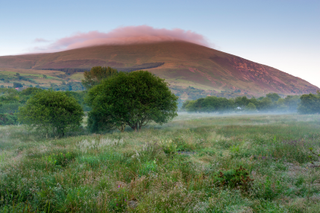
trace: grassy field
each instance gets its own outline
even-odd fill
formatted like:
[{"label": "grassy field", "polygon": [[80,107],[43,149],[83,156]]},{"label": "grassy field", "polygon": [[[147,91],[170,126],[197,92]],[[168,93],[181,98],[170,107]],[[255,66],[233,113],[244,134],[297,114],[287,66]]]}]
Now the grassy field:
[{"label": "grassy field", "polygon": [[[13,86],[13,82],[17,82],[23,84],[27,86],[31,86],[30,85],[34,86],[38,84],[41,86],[46,87],[50,87],[51,83],[58,84],[56,85],[61,85],[63,81],[69,82],[81,82],[81,81],[83,77],[83,73],[76,73],[72,75],[65,75],[65,73],[60,71],[44,70],[22,69],[4,68],[0,68],[0,86],[11,87]],[[18,79],[18,78],[15,73],[19,73],[24,79]],[[43,77],[43,75],[46,75],[46,78]]]},{"label": "grassy field", "polygon": [[181,114],[171,122],[164,125],[151,124],[137,133],[128,130],[124,133],[115,132],[101,135],[78,135],[60,139],[46,138],[40,134],[28,130],[23,126],[10,126],[0,127],[0,212],[240,212],[319,212],[320,204],[320,179],[319,158],[315,155],[320,153],[320,115],[223,115],[217,116],[206,114]]}]

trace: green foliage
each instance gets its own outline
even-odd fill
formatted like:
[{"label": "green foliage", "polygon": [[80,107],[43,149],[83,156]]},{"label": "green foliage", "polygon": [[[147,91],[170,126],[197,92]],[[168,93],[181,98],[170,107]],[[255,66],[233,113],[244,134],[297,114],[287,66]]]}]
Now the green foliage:
[{"label": "green foliage", "polygon": [[30,88],[27,88],[21,91],[20,95],[23,96],[30,96],[42,91],[43,91],[42,89],[38,88],[28,87]]},{"label": "green foliage", "polygon": [[320,167],[320,165],[315,164],[320,162],[320,152],[319,154],[314,151],[313,148],[309,148],[311,155],[309,157],[311,161],[311,163],[313,166],[314,167]]},{"label": "green foliage", "polygon": [[105,79],[117,74],[118,72],[117,70],[110,67],[106,67],[96,66],[97,67],[92,67],[90,71],[85,71],[84,74],[84,80],[82,80],[82,83],[86,89],[89,89],[98,84],[104,79]]},{"label": "green foliage", "polygon": [[175,139],[174,137],[173,143],[177,144],[176,145],[176,150],[179,151],[186,151],[186,152],[195,150],[196,148],[194,143],[188,143],[181,137],[176,137]]},{"label": "green foliage", "polygon": [[85,102],[85,97],[87,94],[87,92],[85,91],[66,91],[65,93],[68,97],[72,97],[76,99],[77,101],[82,107],[84,111],[90,111],[90,109],[86,103]]},{"label": "green foliage", "polygon": [[28,100],[25,106],[19,108],[18,116],[20,121],[30,126],[38,129],[42,129],[49,133],[49,131],[55,135],[60,137],[64,135],[68,129],[75,129],[80,127],[82,121],[83,111],[81,107],[74,98],[68,96],[62,92],[57,92],[49,90],[50,91],[43,91],[34,95],[33,97]]},{"label": "green foliage", "polygon": [[293,96],[289,95],[284,99],[284,104],[285,104],[289,111],[293,111],[297,110],[298,106],[300,102],[300,96],[298,95]]},{"label": "green foliage", "polygon": [[273,200],[278,197],[282,192],[283,194],[283,189],[284,187],[279,180],[273,181],[275,180],[271,180],[268,176],[264,182],[257,183],[256,187],[260,188],[254,194],[255,197],[261,198],[265,200]]},{"label": "green foliage", "polygon": [[89,90],[87,100],[88,104],[92,109],[89,114],[88,125],[91,131],[95,132],[104,129],[118,128],[123,132],[126,124],[136,131],[140,129],[151,121],[161,124],[165,123],[177,115],[177,98],[169,89],[164,79],[159,78],[147,71],[135,71],[137,72],[125,73],[122,72],[117,75],[104,80],[99,84]]},{"label": "green foliage", "polygon": [[306,94],[301,96],[300,99],[301,100],[300,104],[298,108],[298,112],[302,114],[311,114],[320,113],[320,92],[318,91],[319,92],[315,95],[316,94]]},{"label": "green foliage", "polygon": [[19,88],[24,86],[20,83],[16,82],[13,83],[13,88]]},{"label": "green foliage", "polygon": [[259,112],[292,112],[296,112],[298,105],[300,101],[299,96],[288,96],[283,100],[278,94],[274,93],[269,93],[265,97],[261,97],[257,99],[253,97],[249,99],[248,97],[244,96],[233,99],[228,99],[219,97],[211,96],[204,98],[200,98],[196,100],[186,100],[182,105],[181,109],[190,112],[219,112],[219,113],[236,111]]},{"label": "green foliage", "polygon": [[216,97],[212,96],[209,96],[205,98],[201,98],[194,101],[190,101],[186,102],[187,103],[182,106],[182,109],[184,109],[189,112],[195,111],[200,112],[223,112],[233,110],[234,106],[234,104],[233,100],[229,100],[225,98]]},{"label": "green foliage", "polygon": [[241,166],[237,169],[233,169],[225,171],[221,171],[217,174],[214,177],[214,182],[217,186],[233,188],[239,189],[243,191],[244,192],[248,193],[251,188],[253,181],[254,180],[250,178],[248,171]]},{"label": "green foliage", "polygon": [[253,103],[249,103],[246,107],[245,109],[247,110],[245,111],[254,112],[257,110],[255,105]]},{"label": "green foliage", "polygon": [[265,96],[268,98],[273,102],[277,102],[281,97],[276,93],[269,93]]},{"label": "green foliage", "polygon": [[74,160],[75,156],[75,154],[71,152],[63,153],[61,152],[56,154],[52,154],[50,155],[45,157],[46,162],[53,165],[65,167],[68,163]]},{"label": "green foliage", "polygon": [[170,140],[162,140],[161,139],[160,144],[163,150],[166,154],[175,154],[177,150],[177,145],[173,140],[169,139]]},{"label": "green foliage", "polygon": [[[83,83],[77,82],[69,82],[66,84],[57,85],[55,84],[51,84],[50,89],[52,89],[56,91],[83,91],[85,89],[82,84]],[[43,89],[47,89],[49,88],[45,88]]]},{"label": "green foliage", "polygon": [[1,114],[0,115],[0,125],[14,125],[18,123],[18,121],[17,116],[13,114],[3,113]]},{"label": "green foliage", "polygon": [[144,175],[148,175],[151,172],[157,172],[157,165],[155,160],[151,161],[148,161],[141,165],[141,167],[139,171],[140,176]]},{"label": "green foliage", "polygon": [[1,88],[0,91],[0,113],[13,113],[17,112],[19,105],[20,107],[19,98],[19,93],[17,90],[9,88]]}]

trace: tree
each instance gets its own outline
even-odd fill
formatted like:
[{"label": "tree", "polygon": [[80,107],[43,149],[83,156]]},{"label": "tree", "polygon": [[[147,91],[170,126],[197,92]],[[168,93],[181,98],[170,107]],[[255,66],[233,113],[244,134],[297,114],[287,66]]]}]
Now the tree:
[{"label": "tree", "polygon": [[245,107],[246,111],[251,112],[256,112],[257,111],[256,106],[252,103],[250,103]]},{"label": "tree", "polygon": [[110,67],[106,67],[96,66],[97,67],[92,67],[90,71],[85,71],[84,74],[84,80],[82,80],[82,83],[86,89],[89,89],[98,84],[104,79],[112,76],[118,73],[118,71],[117,70]]},{"label": "tree", "polygon": [[284,99],[284,103],[287,107],[289,111],[296,111],[300,102],[300,96],[297,95],[293,96],[289,95]]},{"label": "tree", "polygon": [[272,103],[273,102],[279,101],[277,100],[281,98],[277,93],[268,93],[266,96],[266,97],[271,99]]},{"label": "tree", "polygon": [[118,128],[123,132],[126,125],[137,131],[143,126],[147,124],[151,121],[161,124],[166,122],[176,116],[177,116],[177,97],[172,93],[164,79],[159,78],[147,71],[134,71],[136,72],[126,73],[120,72],[119,74],[104,80],[99,84],[93,87],[88,91],[87,102],[92,109],[89,113],[88,124],[89,129],[94,132],[104,129]]},{"label": "tree", "polygon": [[228,99],[221,97],[209,96],[205,98],[201,98],[192,101],[188,100],[183,104],[183,109],[186,109],[186,111],[191,112],[209,112],[207,113],[214,112],[220,112],[220,113],[233,110],[234,105],[234,101],[230,99],[229,101]]},{"label": "tree", "polygon": [[235,105],[242,108],[246,107],[250,102],[250,100],[245,96],[241,96],[243,97],[236,97],[235,100]]},{"label": "tree", "polygon": [[320,113],[320,94],[318,91],[317,95],[313,94],[306,94],[301,96],[300,99],[301,101],[298,108],[298,112],[302,114],[311,114]]},{"label": "tree", "polygon": [[27,101],[26,105],[22,107],[19,107],[18,117],[20,121],[32,127],[33,128],[46,130],[47,133],[51,132],[55,135],[61,137],[65,134],[68,129],[73,129],[78,128],[81,124],[82,118],[84,114],[81,107],[74,98],[68,96],[62,92],[58,92],[50,90],[46,91],[47,90],[37,93]]},{"label": "tree", "polygon": [[261,111],[268,111],[272,110],[273,106],[272,100],[268,97],[265,97],[260,100],[258,109]]}]

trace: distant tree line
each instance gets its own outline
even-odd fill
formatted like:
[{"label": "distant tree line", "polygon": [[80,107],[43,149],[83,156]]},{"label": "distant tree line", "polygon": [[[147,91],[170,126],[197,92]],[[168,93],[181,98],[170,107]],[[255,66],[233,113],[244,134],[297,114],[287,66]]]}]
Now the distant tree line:
[{"label": "distant tree line", "polygon": [[289,95],[282,99],[278,94],[274,93],[269,93],[264,97],[254,98],[248,98],[245,96],[227,99],[222,97],[208,96],[204,98],[200,98],[196,100],[188,100],[183,103],[181,110],[189,112],[217,112],[221,113],[226,112],[252,112],[250,113],[259,112],[280,112],[284,113],[289,112],[298,112],[304,114],[320,113],[320,96],[319,92],[316,94],[308,94],[300,96],[297,95],[293,96]]}]

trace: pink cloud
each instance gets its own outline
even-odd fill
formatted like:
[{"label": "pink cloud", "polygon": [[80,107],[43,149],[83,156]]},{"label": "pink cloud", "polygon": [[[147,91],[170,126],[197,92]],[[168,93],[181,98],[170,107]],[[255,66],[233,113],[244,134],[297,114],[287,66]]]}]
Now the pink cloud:
[{"label": "pink cloud", "polygon": [[150,43],[166,41],[184,41],[194,43],[205,46],[209,46],[209,44],[205,38],[201,35],[191,31],[186,31],[178,28],[170,30],[166,29],[158,29],[145,25],[140,26],[136,26],[120,27],[113,30],[107,33],[100,32],[96,31],[92,31],[87,33],[77,33],[73,36],[62,38],[51,44],[43,48],[36,47],[33,51],[40,52],[54,52],[59,51],[79,48],[92,46],[103,45],[118,45],[140,43]]}]

